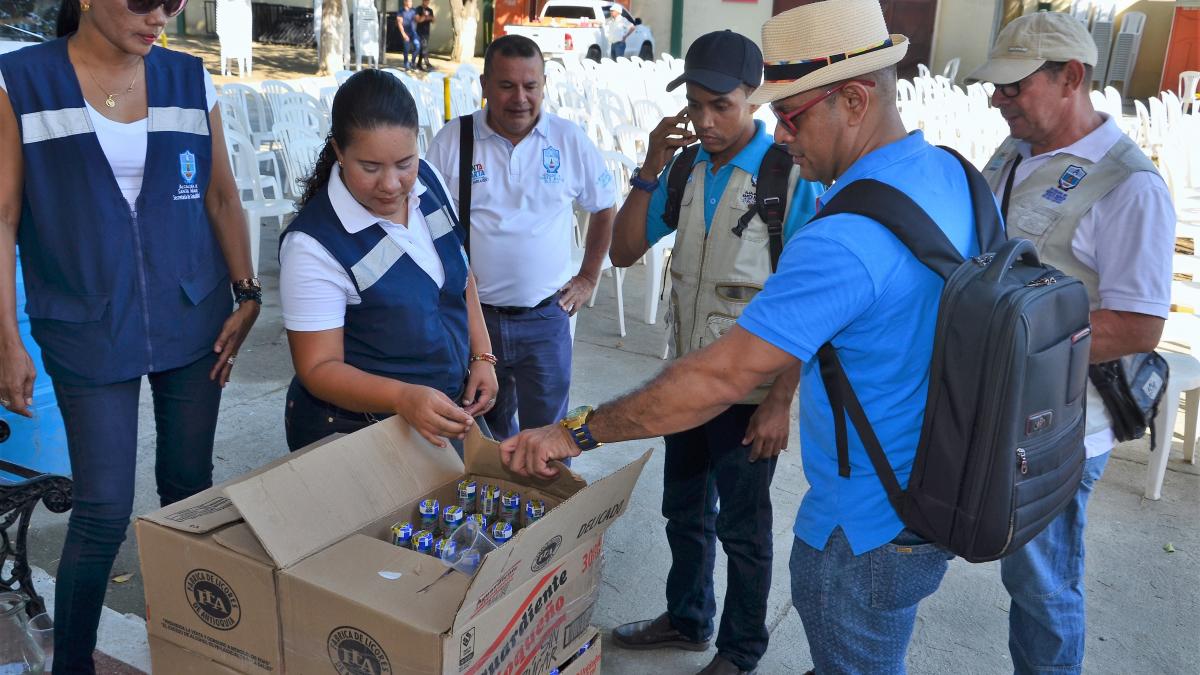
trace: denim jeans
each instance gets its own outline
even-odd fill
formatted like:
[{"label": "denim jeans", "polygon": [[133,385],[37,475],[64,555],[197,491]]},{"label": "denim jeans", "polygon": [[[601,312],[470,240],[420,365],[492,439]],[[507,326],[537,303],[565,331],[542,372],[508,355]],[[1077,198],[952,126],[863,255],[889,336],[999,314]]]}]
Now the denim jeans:
[{"label": "denim jeans", "polygon": [[410,54],[412,57],[411,63],[414,68],[420,65],[419,60],[421,52],[421,40],[414,35],[413,38],[408,40],[403,40],[403,66],[406,70],[410,68]]},{"label": "denim jeans", "polygon": [[615,60],[616,58],[624,55],[626,50],[627,45],[625,41],[611,43],[610,52],[611,58]]},{"label": "denim jeans", "polygon": [[499,441],[513,436],[521,429],[535,428],[555,423],[566,415],[570,385],[572,350],[569,317],[555,299],[546,306],[514,314],[506,314],[489,307],[483,309],[484,318],[498,363],[496,370],[499,387],[496,404],[484,417]]},{"label": "denim jeans", "polygon": [[1015,673],[1081,673],[1085,650],[1084,553],[1084,536],[1087,503],[1096,483],[1101,478],[1111,452],[1086,460],[1079,488],[1073,501],[1039,534],[1020,549],[1001,560],[1002,580],[1011,597],[1009,617],[1009,646]]},{"label": "denim jeans", "polygon": [[667,609],[673,626],[692,640],[705,640],[712,634],[715,605],[713,582],[717,539],[727,555],[727,587],[716,645],[719,654],[743,670],[753,670],[767,648],[769,634],[765,624],[772,569],[772,510],[769,490],[777,460],[748,461],[749,447],[741,443],[757,405],[735,405],[700,427],[665,437],[664,486],[662,512],[667,519],[666,534],[673,558],[666,585]]},{"label": "denim jeans", "polygon": [[[293,377],[287,393],[284,422],[287,443],[290,451],[294,452],[335,433],[350,434],[391,416],[391,413],[357,413],[343,409],[316,397],[304,388],[297,377]],[[447,439],[462,460],[464,452],[463,442],[457,439]],[[476,423],[484,436],[491,439],[491,433],[482,417],[476,417]]]},{"label": "denim jeans", "polygon": [[[58,565],[55,600],[54,675],[95,673],[92,655],[96,642],[96,632],[113,563],[125,537],[133,507],[138,438],[138,410],[141,378],[100,386],[78,386],[53,383],[66,430],[73,482],[73,504],[63,551]],[[212,455],[221,388],[208,376],[217,356],[211,353],[188,366],[149,375],[157,434],[155,472],[160,504],[167,505],[206,489],[212,485]]]},{"label": "denim jeans", "polygon": [[946,549],[923,540],[906,529],[890,543],[855,556],[843,531],[837,527],[821,551],[796,538],[794,542],[790,562],[793,602],[802,620],[816,672],[821,675],[860,674],[880,675],[905,673],[905,656],[914,625],[918,603],[937,589],[953,556]]}]

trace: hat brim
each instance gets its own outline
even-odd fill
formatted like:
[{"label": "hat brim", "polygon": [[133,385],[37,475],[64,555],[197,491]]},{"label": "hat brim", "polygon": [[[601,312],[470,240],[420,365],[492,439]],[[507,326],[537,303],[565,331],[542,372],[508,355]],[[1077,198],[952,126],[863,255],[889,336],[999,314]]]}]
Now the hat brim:
[{"label": "hat brim", "polygon": [[749,103],[757,105],[766,104],[826,85],[864,75],[900,62],[907,52],[909,43],[905,35],[891,34],[892,46],[850,58],[825,66],[794,81],[782,82],[766,82],[749,96]]},{"label": "hat brim", "polygon": [[990,60],[970,73],[964,81],[966,85],[981,81],[997,84],[1009,84],[1017,82],[1030,75],[1047,62],[1042,59],[1024,59],[999,58]]},{"label": "hat brim", "polygon": [[735,89],[743,83],[737,76],[705,69],[687,70],[668,84],[666,90],[670,92],[686,82],[697,84],[717,94],[725,94]]}]

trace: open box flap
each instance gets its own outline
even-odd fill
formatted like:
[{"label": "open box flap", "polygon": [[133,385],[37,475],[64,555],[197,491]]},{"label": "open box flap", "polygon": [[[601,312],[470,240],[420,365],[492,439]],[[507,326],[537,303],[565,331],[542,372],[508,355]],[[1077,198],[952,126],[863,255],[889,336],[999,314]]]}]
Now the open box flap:
[{"label": "open box flap", "polygon": [[225,488],[227,495],[278,567],[285,568],[328,546],[462,473],[463,464],[451,448],[438,448],[430,444],[397,415],[336,440],[274,468]]},{"label": "open box flap", "polygon": [[343,434],[332,434],[293,453],[283,455],[262,466],[148,514],[143,515],[139,518],[171,529],[194,534],[204,534],[241,520],[242,516],[224,492],[227,487],[261,474],[343,436]]},{"label": "open box flap", "polygon": [[464,454],[467,473],[477,476],[489,477],[534,487],[544,494],[563,500],[567,499],[587,485],[586,481],[557,461],[551,464],[560,470],[554,478],[548,479],[536,476],[520,476],[508,470],[502,463],[498,443],[481,435],[473,426],[465,441]]},{"label": "open box flap", "polygon": [[601,535],[626,510],[632,490],[652,452],[648,450],[641,457],[614,473],[591,484],[553,509],[538,523],[520,531],[508,544],[486,556],[480,568],[473,578],[454,624],[461,625],[489,607],[509,589],[517,588],[583,542]]}]

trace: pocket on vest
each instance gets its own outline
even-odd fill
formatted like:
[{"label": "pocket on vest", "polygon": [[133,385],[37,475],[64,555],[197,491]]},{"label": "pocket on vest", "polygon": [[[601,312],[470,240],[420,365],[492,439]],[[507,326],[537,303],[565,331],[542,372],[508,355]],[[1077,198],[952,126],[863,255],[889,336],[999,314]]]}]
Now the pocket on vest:
[{"label": "pocket on vest", "polygon": [[1016,236],[1029,235],[1035,237],[1041,237],[1057,223],[1062,215],[1054,210],[1036,207],[1022,209],[1010,218],[1009,225],[1014,226],[1018,232],[1013,232],[1010,227],[1010,234]]},{"label": "pocket on vest", "polygon": [[79,295],[43,290],[28,295],[25,310],[32,319],[46,319],[74,323],[87,323],[100,321],[109,307],[110,299],[108,295]]},{"label": "pocket on vest", "polygon": [[[227,276],[224,271],[214,266],[201,269],[180,280],[180,286],[192,305],[198,306],[206,299]],[[232,295],[230,301],[232,304]]]}]

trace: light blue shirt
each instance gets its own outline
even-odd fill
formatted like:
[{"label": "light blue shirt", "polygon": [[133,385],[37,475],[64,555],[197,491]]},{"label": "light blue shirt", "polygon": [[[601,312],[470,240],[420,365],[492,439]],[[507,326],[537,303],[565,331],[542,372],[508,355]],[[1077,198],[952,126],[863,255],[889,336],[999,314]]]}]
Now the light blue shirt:
[{"label": "light blue shirt", "polygon": [[[879,223],[861,216],[845,214],[816,219],[801,229],[785,248],[777,270],[739,319],[739,326],[804,362],[800,390],[800,427],[803,467],[810,486],[799,508],[794,527],[795,536],[821,551],[834,529],[841,526],[856,556],[891,541],[903,528],[852,424],[847,422],[851,476],[839,478],[833,418],[815,354],[822,345],[831,340],[902,487],[908,482],[924,416],[936,317],[944,281],[918,261],[898,239]],[[976,255],[978,246],[968,184],[962,167],[951,154],[931,146],[919,130],[856,161],[819,200],[827,204],[843,185],[868,177],[900,189],[926,211],[963,255]]]},{"label": "light blue shirt", "polygon": [[[706,167],[704,185],[704,218],[707,234],[719,202],[726,189],[735,167],[757,178],[760,165],[773,140],[765,130],[763,122],[755,120],[755,134],[749,143],[730,161],[714,173],[710,166]],[[821,184],[801,179],[797,183],[794,192],[789,199],[783,235],[785,242],[811,218],[816,208],[816,199],[825,190]],[[652,193],[646,219],[646,234],[648,246],[652,246],[671,231],[663,220],[667,199],[667,178],[673,164],[674,158],[659,175],[659,187]],[[709,163],[710,154],[701,147],[696,158],[696,163]]]}]

